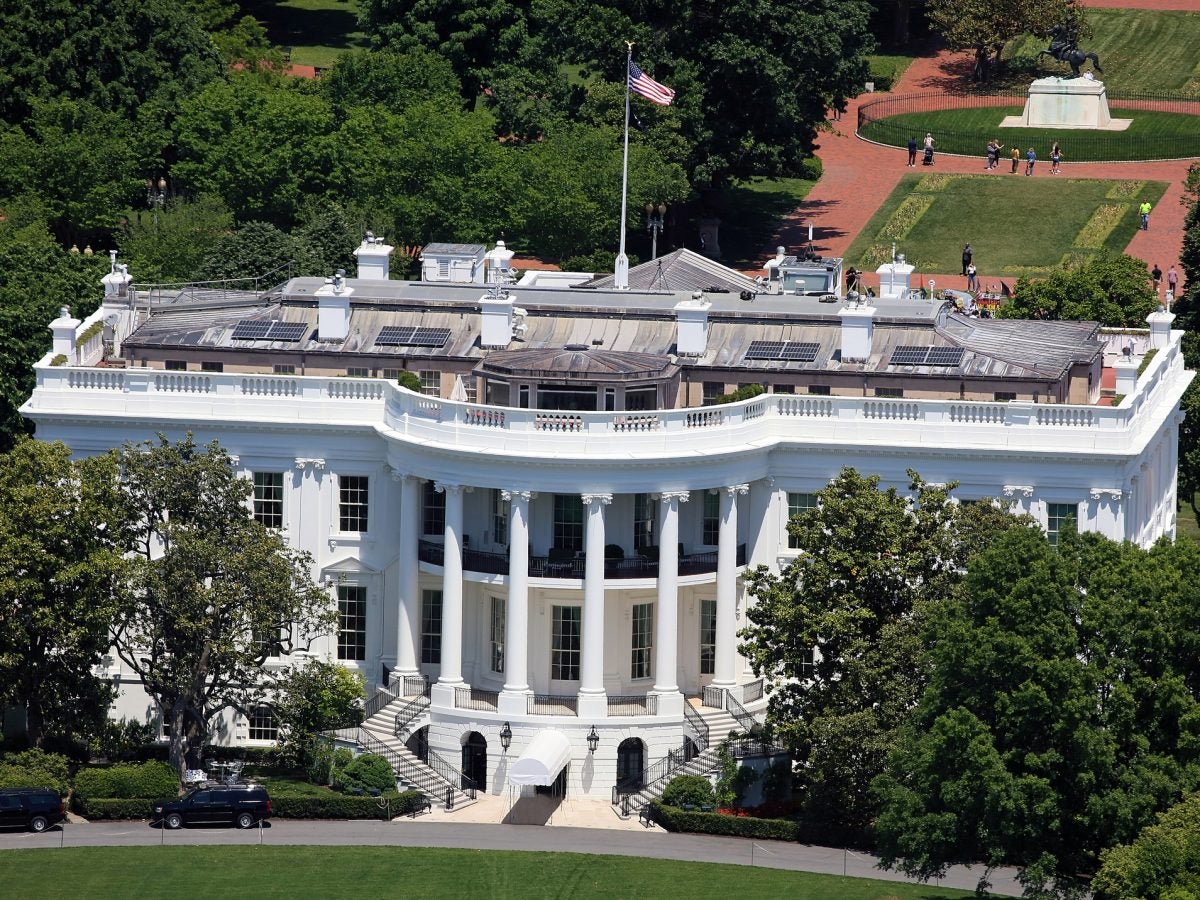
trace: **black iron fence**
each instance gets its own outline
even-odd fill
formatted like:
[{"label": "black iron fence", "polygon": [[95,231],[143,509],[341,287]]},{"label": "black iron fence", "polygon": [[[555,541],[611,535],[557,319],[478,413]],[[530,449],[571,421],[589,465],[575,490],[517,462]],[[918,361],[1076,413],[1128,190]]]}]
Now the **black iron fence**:
[{"label": "black iron fence", "polygon": [[472,687],[455,687],[455,707],[459,709],[465,709],[483,711],[496,711],[498,704],[499,692],[484,690]]},{"label": "black iron fence", "polygon": [[576,695],[555,695],[531,694],[527,697],[527,715],[577,716],[578,699]]},{"label": "black iron fence", "polygon": [[654,694],[647,694],[643,695],[629,695],[625,696],[615,695],[607,696],[607,711],[609,716],[650,716],[657,715],[658,709],[658,696]]},{"label": "black iron fence", "polygon": [[[1141,125],[1136,122],[1124,131],[1035,127],[999,128],[1002,117],[1021,114],[1028,96],[1027,88],[950,94],[933,92],[886,96],[863,104],[858,110],[858,136],[876,143],[904,148],[914,136],[920,143],[928,132],[936,141],[936,152],[984,157],[987,141],[997,137],[1008,147],[1019,146],[1023,166],[1027,147],[1033,146],[1040,161],[1047,162],[1052,143],[1061,143],[1064,163],[1109,160],[1143,160],[1187,158],[1200,155],[1200,95],[1166,92],[1106,91],[1112,119],[1127,119],[1146,112],[1170,114]],[[949,111],[996,108],[994,117],[947,116]],[[1009,160],[1008,152],[1003,152],[1002,162]]]}]

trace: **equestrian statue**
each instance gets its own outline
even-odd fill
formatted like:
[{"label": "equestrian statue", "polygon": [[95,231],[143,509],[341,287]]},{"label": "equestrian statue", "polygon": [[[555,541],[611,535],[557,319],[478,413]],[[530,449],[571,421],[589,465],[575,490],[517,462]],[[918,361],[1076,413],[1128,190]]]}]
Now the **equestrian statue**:
[{"label": "equestrian statue", "polygon": [[1039,52],[1039,56],[1048,55],[1061,62],[1071,65],[1073,77],[1080,77],[1080,67],[1085,61],[1090,59],[1096,72],[1103,74],[1097,54],[1079,50],[1077,46],[1079,28],[1075,17],[1070,15],[1065,22],[1055,26],[1050,31],[1050,47]]}]

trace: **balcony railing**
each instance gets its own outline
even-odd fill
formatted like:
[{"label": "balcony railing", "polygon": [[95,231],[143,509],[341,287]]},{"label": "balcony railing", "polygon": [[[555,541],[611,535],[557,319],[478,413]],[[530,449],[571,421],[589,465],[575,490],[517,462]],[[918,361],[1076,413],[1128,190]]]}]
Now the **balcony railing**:
[{"label": "balcony railing", "polygon": [[[582,580],[585,574],[585,558],[581,555],[576,557],[542,556],[530,556],[528,574],[532,577]],[[641,555],[619,559],[605,559],[605,579],[657,578],[659,569],[658,561]],[[463,549],[463,570],[484,574],[507,575],[509,570],[508,554]],[[678,569],[680,576],[708,574],[717,572],[717,551],[680,555]],[[444,545],[432,541],[420,540],[418,550],[419,561],[438,566],[444,566]],[[746,566],[747,549],[745,544],[738,544],[735,565]]]},{"label": "balcony railing", "polygon": [[455,687],[455,708],[462,709],[495,712],[498,706],[499,692],[483,690],[472,687]]},{"label": "balcony railing", "polygon": [[611,696],[607,697],[607,714],[612,717],[627,716],[653,716],[658,714],[658,694],[646,694],[645,695]]},{"label": "balcony railing", "polygon": [[532,694],[527,696],[527,715],[578,716],[578,699],[576,695],[548,695]]}]

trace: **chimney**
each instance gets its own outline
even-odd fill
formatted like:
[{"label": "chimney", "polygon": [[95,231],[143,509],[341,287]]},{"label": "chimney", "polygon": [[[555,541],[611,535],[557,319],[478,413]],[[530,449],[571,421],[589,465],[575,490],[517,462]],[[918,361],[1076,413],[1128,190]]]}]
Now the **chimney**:
[{"label": "chimney", "polygon": [[880,282],[880,299],[902,299],[909,288],[912,274],[915,270],[914,266],[906,263],[904,255],[899,253],[891,263],[885,263],[876,269]]},{"label": "chimney", "polygon": [[59,316],[49,324],[53,335],[52,346],[52,353],[56,356],[64,356],[70,366],[77,363],[76,337],[78,328],[81,322],[71,316],[69,307],[63,305],[59,312]]},{"label": "chimney", "polygon": [[865,362],[871,357],[873,340],[873,318],[877,310],[873,306],[851,300],[838,313],[841,323],[841,362]]},{"label": "chimney", "polygon": [[1154,312],[1147,316],[1146,321],[1150,328],[1150,344],[1152,349],[1163,349],[1167,347],[1170,341],[1171,324],[1177,316],[1161,307],[1158,311]]},{"label": "chimney", "polygon": [[367,231],[361,244],[352,252],[357,260],[357,278],[366,279],[388,280],[390,276],[390,262],[389,258],[395,248],[385,243],[382,237],[377,237],[372,231]]},{"label": "chimney", "polygon": [[118,250],[110,250],[110,273],[103,277],[104,298],[103,302],[107,305],[118,304],[125,305],[129,297],[129,285],[131,281],[127,266],[116,262]]},{"label": "chimney", "polygon": [[677,320],[676,354],[683,356],[701,357],[706,351],[708,339],[708,313],[712,304],[704,299],[702,292],[696,291],[690,300],[681,301],[674,306]]},{"label": "chimney", "polygon": [[497,287],[489,293],[482,296],[480,300],[482,320],[480,343],[484,348],[503,348],[509,344],[513,336],[515,299]]},{"label": "chimney", "polygon": [[509,284],[512,280],[511,276],[512,270],[511,262],[515,253],[507,248],[504,240],[498,240],[495,247],[485,255],[486,267],[486,282],[490,284]]},{"label": "chimney", "polygon": [[318,304],[318,338],[323,341],[333,341],[344,340],[348,335],[350,312],[350,299],[353,289],[345,285],[345,270],[339,269],[332,278],[326,279],[325,283],[316,293]]}]

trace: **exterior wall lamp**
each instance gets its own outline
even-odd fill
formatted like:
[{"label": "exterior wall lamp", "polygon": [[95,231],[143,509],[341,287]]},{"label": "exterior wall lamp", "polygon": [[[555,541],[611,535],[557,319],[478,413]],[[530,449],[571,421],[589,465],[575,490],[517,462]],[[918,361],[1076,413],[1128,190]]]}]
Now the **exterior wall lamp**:
[{"label": "exterior wall lamp", "polygon": [[507,752],[511,744],[512,738],[512,731],[509,722],[505,721],[501,729],[499,735],[500,741],[503,751]]},{"label": "exterior wall lamp", "polygon": [[589,751],[589,753],[594,753],[598,746],[599,742],[599,737],[593,724],[586,738]]}]

